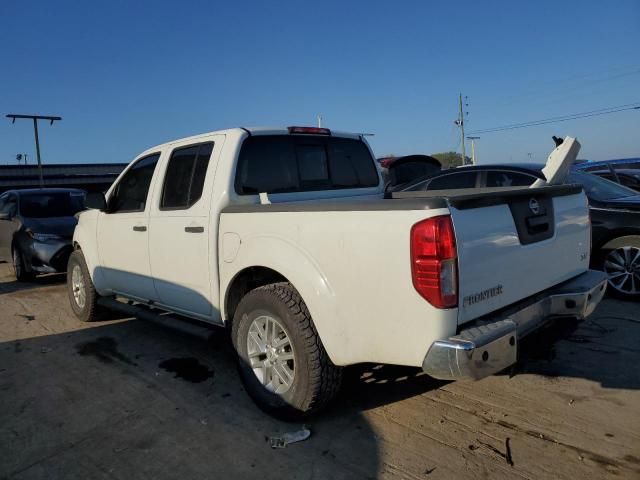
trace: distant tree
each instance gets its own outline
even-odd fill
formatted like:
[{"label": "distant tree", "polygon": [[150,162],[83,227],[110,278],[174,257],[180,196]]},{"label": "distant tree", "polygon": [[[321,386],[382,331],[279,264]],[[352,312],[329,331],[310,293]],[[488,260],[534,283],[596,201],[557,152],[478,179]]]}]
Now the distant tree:
[{"label": "distant tree", "polygon": [[[437,160],[441,162],[443,169],[452,168],[459,166],[463,164],[462,159],[462,155],[456,152],[448,151],[450,152],[444,152],[432,154]],[[467,163],[469,163],[471,159],[467,155]]]}]

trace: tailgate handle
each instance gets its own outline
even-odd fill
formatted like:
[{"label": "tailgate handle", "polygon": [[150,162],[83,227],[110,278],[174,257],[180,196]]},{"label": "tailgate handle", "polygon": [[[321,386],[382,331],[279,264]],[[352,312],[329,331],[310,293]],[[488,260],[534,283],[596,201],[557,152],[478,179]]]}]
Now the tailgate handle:
[{"label": "tailgate handle", "polygon": [[133,231],[139,232],[143,232],[147,231],[147,227],[145,226],[133,226]]},{"label": "tailgate handle", "polygon": [[190,233],[203,233],[204,231],[204,227],[200,226],[188,226],[184,228],[185,232]]},{"label": "tailgate handle", "polygon": [[549,219],[547,215],[534,216],[526,218],[527,229],[529,234],[533,234],[546,232],[549,228]]}]

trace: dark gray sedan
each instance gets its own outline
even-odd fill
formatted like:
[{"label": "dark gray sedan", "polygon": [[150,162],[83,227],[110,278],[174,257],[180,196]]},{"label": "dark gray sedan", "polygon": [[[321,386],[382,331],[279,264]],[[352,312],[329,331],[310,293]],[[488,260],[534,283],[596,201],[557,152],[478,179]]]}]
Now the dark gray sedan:
[{"label": "dark gray sedan", "polygon": [[0,195],[0,259],[13,263],[16,278],[21,282],[33,278],[36,274],[66,271],[67,260],[72,248],[72,237],[77,221],[74,215],[84,209],[85,191],[77,189],[46,188],[40,189],[11,190]]}]

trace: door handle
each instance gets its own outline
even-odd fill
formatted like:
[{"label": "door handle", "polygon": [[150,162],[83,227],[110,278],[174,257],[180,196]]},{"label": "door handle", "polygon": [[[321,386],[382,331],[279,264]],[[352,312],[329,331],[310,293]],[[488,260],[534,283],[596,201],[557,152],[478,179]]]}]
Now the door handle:
[{"label": "door handle", "polygon": [[204,231],[204,227],[200,226],[189,226],[184,228],[185,232],[190,233],[203,233]]},{"label": "door handle", "polygon": [[133,231],[139,232],[143,232],[147,231],[147,227],[145,226],[133,226]]}]

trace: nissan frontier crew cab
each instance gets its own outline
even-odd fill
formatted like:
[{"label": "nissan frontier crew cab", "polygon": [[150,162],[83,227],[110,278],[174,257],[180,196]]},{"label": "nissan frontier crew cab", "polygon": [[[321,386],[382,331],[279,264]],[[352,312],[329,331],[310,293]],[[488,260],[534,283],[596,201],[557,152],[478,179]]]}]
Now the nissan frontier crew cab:
[{"label": "nissan frontier crew cab", "polygon": [[590,224],[586,198],[580,186],[572,185],[417,192],[385,198],[383,182],[364,136],[309,127],[225,129],[168,143],[144,151],[122,173],[105,195],[87,197],[88,210],[80,214],[68,267],[68,291],[72,309],[83,322],[95,320],[108,297],[116,297],[229,328],[238,357],[240,375],[249,394],[262,409],[281,417],[299,417],[319,410],[339,391],[342,366],[366,362],[419,366],[435,379],[481,379],[516,363],[520,339],[554,317],[587,317],[601,300],[607,281],[603,273],[589,270]]}]

